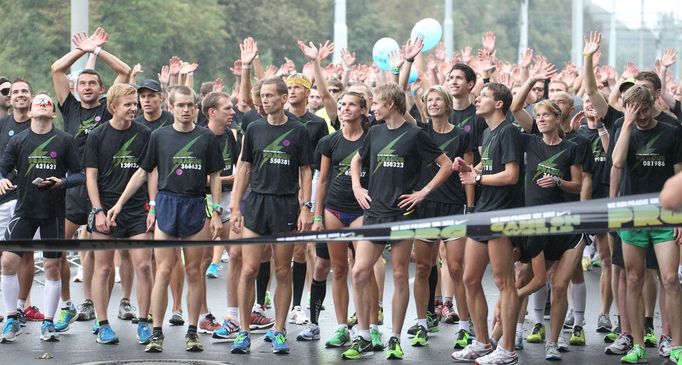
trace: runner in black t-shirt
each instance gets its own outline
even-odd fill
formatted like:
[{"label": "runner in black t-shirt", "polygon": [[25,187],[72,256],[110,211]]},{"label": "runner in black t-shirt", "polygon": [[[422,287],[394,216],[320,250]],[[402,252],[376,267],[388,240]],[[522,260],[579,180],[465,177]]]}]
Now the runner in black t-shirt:
[{"label": "runner in black t-shirt", "polygon": [[[437,262],[440,245],[440,240],[416,240],[414,250],[417,267],[414,284],[414,297],[417,310],[417,324],[408,329],[408,334],[415,336],[412,341],[412,346],[425,346],[428,342],[428,332],[433,330],[438,322],[435,311],[435,291],[437,280]],[[470,163],[473,159],[472,147],[469,139],[472,135],[448,122],[448,116],[452,114],[452,97],[444,87],[436,86],[427,90],[423,97],[425,113],[431,120],[424,128],[427,134],[451,160],[456,157],[465,158]],[[466,193],[457,174],[448,178],[439,188],[435,190],[417,207],[416,218],[420,219],[462,214],[466,212],[467,201],[473,201],[473,197],[467,195],[474,193],[470,188]],[[464,260],[465,237],[449,237],[444,239],[446,258],[449,271],[444,273],[451,277],[460,318],[469,318],[462,279],[462,271]],[[425,186],[438,172],[440,168],[436,163],[424,161],[421,167],[419,186]],[[461,320],[455,341],[459,343],[473,336],[466,320]]]},{"label": "runner in black t-shirt", "polygon": [[[72,137],[66,133],[55,128],[52,123],[57,114],[55,104],[47,94],[38,94],[30,104],[31,127],[18,134],[10,140],[0,161],[0,194],[4,194],[8,191],[17,188],[17,206],[13,217],[5,233],[5,240],[29,240],[33,238],[37,230],[41,230],[41,239],[59,239],[63,238],[64,222],[64,188],[82,184],[84,179]],[[2,259],[2,290],[7,312],[7,319],[0,339],[0,343],[14,342],[20,330],[16,306],[20,288],[17,273],[21,259],[25,252],[4,252]],[[53,322],[58,306],[61,286],[60,271],[62,252],[43,251],[45,279],[44,294],[44,319],[41,329],[41,340],[54,341],[58,340],[58,335]],[[15,169],[17,173],[16,185],[4,177]],[[68,171],[69,177],[64,177]]]},{"label": "runner in black t-shirt", "polygon": [[[206,197],[209,208],[215,202],[224,207],[221,219],[223,226],[221,239],[228,240],[230,233],[230,211],[229,207],[233,181],[234,181],[234,169],[240,152],[239,147],[232,130],[233,119],[235,112],[229,95],[223,92],[210,92],[203,99],[202,106],[204,113],[208,119],[207,128],[218,138],[221,154],[225,165],[220,174],[222,193],[221,202],[216,202],[208,190]],[[241,257],[241,245],[219,246],[206,247],[202,260],[201,272],[206,274],[208,278],[210,272],[217,273],[222,254],[225,249],[229,251],[232,264],[228,266],[227,284],[228,300],[228,308],[236,310],[238,303],[236,294],[238,285]],[[235,332],[235,326],[227,323],[229,321],[237,322],[236,315],[229,315],[232,310],[228,309],[228,314],[225,318],[226,323],[222,328],[209,311],[206,299],[206,282],[202,279],[202,306],[201,313],[208,313],[200,321],[199,332],[213,334],[220,329],[224,331],[223,337]]]},{"label": "runner in black t-shirt", "polygon": [[[234,233],[242,232],[244,238],[292,232],[296,229],[303,231],[308,229],[310,218],[309,212],[300,211],[298,197],[300,180],[303,200],[309,203],[310,195],[312,153],[308,134],[303,124],[288,117],[284,112],[283,107],[287,100],[288,89],[285,83],[279,79],[268,79],[263,82],[260,93],[264,109],[269,116],[251,123],[245,132],[241,158],[238,168],[231,206]],[[273,245],[277,283],[275,302],[276,323],[272,338],[274,353],[289,353],[285,335],[286,316],[291,299],[291,262],[293,245]],[[242,267],[238,294],[240,318],[250,318],[254,297],[254,284],[264,251],[268,245],[247,245],[242,248]],[[243,326],[231,349],[232,353],[248,353],[250,349],[249,328]],[[242,216],[240,202],[250,182],[252,191],[247,198]]]},{"label": "runner in black t-shirt", "polygon": [[163,104],[165,99],[160,84],[157,80],[148,79],[143,81],[137,89],[139,100],[142,110],[142,114],[135,118],[135,122],[143,125],[153,131],[159,128],[173,124],[173,114],[162,109]]},{"label": "runner in black t-shirt", "polygon": [[[361,148],[351,161],[351,172],[354,195],[359,204],[365,211],[363,225],[393,222],[410,219],[416,207],[435,189],[445,182],[451,172],[449,159],[422,129],[405,121],[406,103],[404,93],[397,84],[387,84],[376,89],[372,109],[377,119],[386,121],[370,129]],[[353,283],[354,297],[358,320],[359,336],[348,351],[341,355],[347,358],[356,358],[367,349],[369,340],[369,298],[366,294],[370,284],[369,279],[374,265],[383,252],[386,241],[376,242],[364,240],[357,243],[356,260],[353,270]],[[409,299],[409,288],[407,272],[412,244],[412,239],[396,242],[391,242],[394,284],[392,333],[387,344],[387,357],[401,359],[404,355],[400,342],[400,336]],[[423,162],[434,162],[440,166],[439,173],[418,191],[419,174]],[[408,42],[406,49],[406,58],[412,58],[421,51],[420,42]],[[369,180],[368,189],[362,187],[360,178],[363,165],[368,167]]]},{"label": "runner in black t-shirt", "polygon": [[[210,176],[210,189],[213,197],[221,197],[220,173],[224,166],[217,139],[210,131],[193,123],[196,108],[194,92],[186,86],[178,86],[169,99],[175,119],[173,125],[156,130],[152,133],[145,157],[136,173],[132,176],[118,202],[108,212],[107,217],[110,224],[116,220],[122,209],[145,182],[154,168],[158,169],[159,182],[155,208],[149,212],[156,215],[156,226],[154,239],[169,241],[218,238],[222,230],[222,206],[214,202],[210,222],[210,233],[202,231],[206,218],[205,192],[207,176]],[[153,250],[157,268],[152,292],[153,334],[145,352],[161,352],[163,345],[162,325],[167,305],[167,291],[170,280],[170,274],[177,260],[175,248],[161,248]],[[199,268],[204,248],[184,247],[185,276],[188,282],[188,330],[186,338],[186,351],[203,351],[197,336],[197,327],[201,301],[201,281],[204,277]]]},{"label": "runner in black t-shirt", "polygon": [[[88,228],[94,239],[150,239],[150,227],[146,227],[147,211],[145,207],[147,200],[147,186],[140,187],[121,213],[115,223],[110,225],[106,218],[107,211],[113,207],[141,162],[144,156],[151,132],[147,127],[134,122],[137,109],[137,93],[133,85],[119,84],[111,87],[107,94],[108,108],[113,115],[112,119],[90,133],[87,138],[83,163],[86,170],[86,182],[89,197],[93,207],[89,217]],[[109,324],[107,314],[110,296],[108,290],[109,275],[114,269],[114,250],[95,251],[95,268],[93,278],[93,299],[99,323],[97,342],[105,344],[118,343],[118,337]],[[139,343],[147,344],[151,338],[152,331],[147,318],[149,311],[152,282],[151,271],[151,249],[135,249],[129,251],[138,281],[138,296],[139,320],[137,332]]]},{"label": "runner in black t-shirt", "polygon": [[[473,361],[487,355],[505,359],[511,362],[518,358],[514,351],[515,325],[519,307],[518,295],[514,285],[512,251],[512,242],[507,236],[499,237],[468,237],[465,252],[467,262],[464,273],[467,301],[476,332],[476,341],[451,356],[457,361]],[[460,177],[463,184],[473,184],[482,185],[481,195],[474,210],[482,212],[518,207],[522,205],[522,174],[523,154],[521,148],[521,138],[519,130],[506,120],[506,114],[512,101],[511,92],[503,84],[489,83],[481,92],[476,101],[476,114],[485,118],[491,132],[483,141],[481,163],[475,168],[467,164],[460,158],[456,159],[453,166],[456,171],[460,171]],[[503,327],[503,339],[494,351],[488,340],[487,315],[487,307],[481,281],[489,259],[493,268],[493,273],[501,295],[501,315]],[[487,357],[480,360],[486,361]]]},{"label": "runner in black t-shirt", "polygon": [[[637,84],[623,94],[624,122],[613,151],[613,168],[629,171],[623,178],[629,180],[629,190],[626,194],[637,194],[657,192],[661,190],[666,180],[682,170],[682,144],[680,144],[680,128],[667,125],[658,121],[653,117],[654,107],[654,97],[647,87]],[[682,355],[680,346],[682,339],[681,317],[682,295],[676,273],[680,253],[675,241],[679,240],[679,228],[620,231],[628,285],[627,289],[628,311],[634,346],[620,361],[625,362],[646,362],[643,337],[645,330],[643,321],[644,313],[641,303],[642,288],[644,284],[646,250],[649,245],[653,245],[658,263],[662,283],[666,296],[667,314],[671,329],[673,350],[670,355],[671,359],[679,359]]]}]

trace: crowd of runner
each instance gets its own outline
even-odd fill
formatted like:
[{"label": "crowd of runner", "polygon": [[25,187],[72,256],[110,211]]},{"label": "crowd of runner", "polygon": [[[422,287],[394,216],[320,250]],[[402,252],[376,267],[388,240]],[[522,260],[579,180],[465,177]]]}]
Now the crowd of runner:
[{"label": "crowd of runner", "polygon": [[[0,226],[6,240],[93,238],[178,241],[178,248],[79,251],[85,301],[77,308],[70,298],[70,266],[65,252],[42,251],[45,280],[43,312],[29,303],[35,253],[3,251],[1,285],[5,316],[0,343],[15,343],[27,321],[42,321],[40,340],[55,341],[76,321],[91,321],[97,344],[114,344],[120,342],[107,314],[115,278],[119,275],[123,288],[117,318],[137,322],[137,340],[147,352],[163,352],[163,324],[186,325],[186,351],[203,351],[199,333],[232,340],[231,354],[248,354],[251,347],[251,331],[264,330],[275,354],[288,354],[287,323],[303,326],[296,341],[324,340],[327,348],[343,348],[343,359],[357,359],[384,350],[388,359],[403,359],[405,339],[414,347],[429,346],[429,333],[444,330],[452,336],[455,362],[485,364],[515,364],[525,343],[545,343],[547,360],[559,360],[569,346],[587,346],[585,331],[603,332],[606,354],[618,355],[623,363],[647,362],[646,347],[656,347],[658,354],[682,365],[682,269],[679,228],[512,238],[501,236],[452,236],[442,240],[367,241],[179,248],[182,241],[258,237],[350,227],[662,191],[662,205],[680,209],[682,156],[682,88],[667,71],[676,62],[675,50],[666,50],[653,70],[641,70],[629,63],[620,75],[612,66],[600,64],[601,34],[592,31],[585,40],[582,69],[568,62],[561,71],[528,48],[517,64],[496,58],[495,34],[486,33],[477,54],[469,47],[447,59],[442,44],[425,56],[421,39],[411,39],[389,57],[390,69],[382,72],[374,65],[355,64],[355,53],[341,49],[342,63],[324,65],[335,45],[297,42],[308,63],[299,68],[289,59],[280,67],[261,65],[258,42],[247,37],[231,70],[237,81],[231,89],[219,77],[194,91],[194,64],[172,57],[155,79],[137,80],[141,65],[130,66],[106,50],[108,34],[99,27],[92,35],[78,34],[72,38],[75,48],[52,64],[53,91],[34,91],[28,79],[0,77]],[[206,279],[220,277],[221,258],[228,255],[226,303],[222,324],[207,308]],[[583,270],[601,266],[599,322],[585,324],[586,292]],[[330,274],[336,328],[321,328],[318,323]],[[383,293],[386,259],[391,259],[393,288],[390,320],[383,315]],[[491,317],[482,282],[488,264],[500,294]],[[416,262],[413,296],[418,321],[406,330],[402,329],[410,299],[409,262]],[[97,70],[104,64],[114,72],[116,79],[106,88]],[[89,55],[86,69],[66,74],[83,55]],[[655,328],[653,318],[658,298],[662,327]],[[526,313],[535,324],[528,334],[522,329]],[[136,276],[136,308],[131,305],[132,279]],[[309,314],[301,304],[306,286],[309,292]],[[188,295],[185,316],[181,298],[185,282]],[[54,123],[59,111],[65,123],[62,131]],[[380,332],[384,321],[390,322],[391,333]],[[272,300],[269,291],[271,275],[276,279]],[[409,78],[413,67],[420,73],[416,81]],[[171,288],[171,316],[166,316]],[[266,316],[272,305],[275,318]]]}]

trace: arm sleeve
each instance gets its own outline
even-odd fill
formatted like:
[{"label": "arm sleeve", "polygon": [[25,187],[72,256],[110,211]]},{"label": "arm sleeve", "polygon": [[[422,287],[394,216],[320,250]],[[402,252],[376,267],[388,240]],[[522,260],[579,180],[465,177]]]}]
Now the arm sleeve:
[{"label": "arm sleeve", "polygon": [[156,141],[158,140],[158,133],[152,133],[149,140],[144,157],[140,166],[142,169],[150,173],[157,165],[157,145]]},{"label": "arm sleeve", "polygon": [[223,169],[225,165],[220,148],[220,143],[218,137],[209,132],[210,134],[207,139],[208,147],[206,151],[207,155],[206,157],[207,167],[206,171],[210,174]]},{"label": "arm sleeve", "polygon": [[7,177],[10,172],[15,168],[16,164],[16,160],[17,150],[15,142],[16,138],[12,138],[8,143],[2,156],[0,160],[0,174],[2,174],[2,178]]},{"label": "arm sleeve", "polygon": [[241,160],[246,162],[253,163],[253,157],[254,159],[252,148],[253,143],[252,138],[254,127],[247,128],[244,135],[243,142]]},{"label": "arm sleeve", "polygon": [[[299,166],[313,165],[313,148],[304,147],[298,149],[298,155]],[[299,131],[299,135],[301,139],[301,146],[311,146],[311,143],[309,135],[305,127],[301,127]]]},{"label": "arm sleeve", "polygon": [[84,166],[82,167],[99,168],[99,148],[101,145],[97,133],[90,133],[87,137],[84,151],[82,164]]},{"label": "arm sleeve", "polygon": [[499,141],[498,142],[501,147],[500,163],[505,164],[512,162],[518,162],[522,167],[523,161],[523,151],[525,143],[523,143],[523,137],[519,130],[512,125],[505,127],[505,129],[500,131],[500,135],[498,137]]},{"label": "arm sleeve", "polygon": [[430,162],[436,160],[443,152],[423,130],[419,128],[417,135],[417,149],[420,156],[422,160]]}]

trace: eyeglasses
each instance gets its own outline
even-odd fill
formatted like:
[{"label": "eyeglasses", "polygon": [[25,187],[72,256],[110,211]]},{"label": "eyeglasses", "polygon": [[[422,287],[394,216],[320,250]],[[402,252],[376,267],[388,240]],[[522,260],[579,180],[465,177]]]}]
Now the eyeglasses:
[{"label": "eyeglasses", "polygon": [[327,90],[331,93],[337,93],[341,91],[340,89],[336,88],[331,88]]},{"label": "eyeglasses", "polygon": [[544,92],[545,90],[544,88],[538,87],[534,87],[533,89],[532,87],[532,91],[536,91],[537,93],[537,91]]},{"label": "eyeglasses", "polygon": [[33,99],[32,104],[34,106],[49,107],[53,106],[53,102],[52,101],[49,97],[41,96],[42,97],[37,97]]},{"label": "eyeglasses", "polygon": [[5,96],[9,95],[10,89],[11,88],[2,88],[4,89],[0,89],[0,94],[4,96]]}]

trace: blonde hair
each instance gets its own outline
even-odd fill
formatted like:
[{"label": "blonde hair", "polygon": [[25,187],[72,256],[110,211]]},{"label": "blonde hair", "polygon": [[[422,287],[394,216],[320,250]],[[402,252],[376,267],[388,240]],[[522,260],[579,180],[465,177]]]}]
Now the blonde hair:
[{"label": "blonde hair", "polygon": [[561,119],[562,114],[561,110],[557,104],[547,99],[545,99],[536,103],[533,109],[534,113],[538,114],[537,113],[538,108],[543,107],[544,107],[548,110],[553,114],[554,114],[556,118]]},{"label": "blonde hair", "polygon": [[126,96],[133,95],[137,96],[137,91],[135,87],[129,84],[113,84],[109,89],[106,96],[107,100],[107,108],[112,111],[112,106],[117,102],[119,98]]},{"label": "blonde hair", "polygon": [[393,102],[394,106],[400,114],[400,115],[404,115],[406,112],[406,100],[404,92],[397,84],[393,83],[389,83],[381,86],[375,89],[375,97],[384,102],[387,103]]},{"label": "blonde hair", "polygon": [[431,117],[428,111],[428,107],[426,106],[428,97],[430,93],[434,92],[440,96],[444,100],[447,110],[447,115],[450,115],[454,109],[453,100],[452,95],[444,87],[440,85],[430,87],[426,92],[422,93],[422,100],[424,104],[425,112],[426,116]]},{"label": "blonde hair", "polygon": [[634,85],[625,92],[622,97],[623,106],[633,103],[642,106],[652,108],[654,107],[654,97],[648,88],[641,85]]}]

